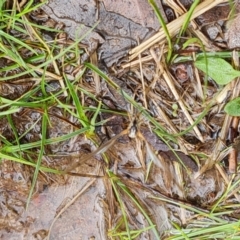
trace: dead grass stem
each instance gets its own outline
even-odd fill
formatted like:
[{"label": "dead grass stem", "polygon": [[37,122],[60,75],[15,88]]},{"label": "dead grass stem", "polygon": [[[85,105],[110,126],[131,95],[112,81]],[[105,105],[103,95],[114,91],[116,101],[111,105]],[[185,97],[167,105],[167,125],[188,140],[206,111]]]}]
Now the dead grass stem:
[{"label": "dead grass stem", "polygon": [[[163,44],[166,40],[164,31],[161,29],[159,32],[149,39],[133,49],[129,52],[130,56],[129,59],[130,61],[137,57],[138,55],[152,46],[157,43]],[[207,0],[198,5],[195,10],[192,16],[191,15],[191,20],[195,18],[219,4],[227,2],[226,0]],[[186,13],[181,16],[175,20],[166,25],[167,26],[170,36],[176,36],[186,18]]]},{"label": "dead grass stem", "polygon": [[[169,88],[173,94],[175,98],[176,101],[180,106],[183,112],[191,125],[195,124],[191,116],[187,110],[183,101],[175,87],[175,85],[172,80],[171,75],[163,68],[162,64],[158,61],[156,61],[156,57],[153,55],[155,55],[154,51],[150,50],[151,53],[161,73],[163,78],[166,82]],[[197,126],[193,126],[195,127],[193,128],[197,136],[202,143],[204,141],[202,136]]]}]

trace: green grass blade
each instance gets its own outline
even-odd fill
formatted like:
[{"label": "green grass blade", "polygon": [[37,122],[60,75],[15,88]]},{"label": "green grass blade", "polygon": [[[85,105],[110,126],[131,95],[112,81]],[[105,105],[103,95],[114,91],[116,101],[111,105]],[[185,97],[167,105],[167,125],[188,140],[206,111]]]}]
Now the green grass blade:
[{"label": "green grass blade", "polygon": [[[49,97],[45,99],[40,100],[31,102],[25,102],[24,99],[26,98],[23,96],[20,97],[24,98],[22,101],[18,101],[22,99],[11,100],[6,98],[0,97],[0,102],[4,104],[0,106],[0,109],[3,109],[10,106],[14,109],[13,107],[23,107],[36,108],[43,107],[44,102],[46,102],[50,107],[53,103],[53,100]],[[15,108],[18,109],[19,111],[19,108]]]},{"label": "green grass blade", "polygon": [[0,11],[3,10],[4,10],[4,4],[5,4],[7,0],[4,0],[0,1]]},{"label": "green grass blade", "polygon": [[91,123],[91,129],[90,127],[91,131],[90,129],[90,134],[93,134],[95,129],[94,125],[95,127],[96,125],[96,120],[99,113],[101,109],[101,101],[100,101],[96,110],[91,120],[90,125]]},{"label": "green grass blade", "polygon": [[145,211],[142,207],[141,204],[140,205],[137,199],[136,199],[127,186],[118,180],[117,181],[118,186],[130,197],[130,198],[138,208],[144,216],[145,217],[147,221],[150,226],[151,227],[156,239],[159,240],[160,240],[160,237],[155,225],[154,225],[152,221]]},{"label": "green grass blade", "polygon": [[[168,134],[166,130],[150,115],[146,109],[139,104],[131,97],[124,91],[104,73],[99,69],[97,67],[90,63],[85,63],[85,67],[86,66],[90,69],[95,72],[100,76],[111,86],[118,91],[119,94],[122,94],[126,101],[127,101],[135,107],[137,111],[138,111],[144,116],[158,129],[161,134],[162,139],[164,137],[165,137],[170,140],[175,141],[177,140],[173,138],[171,134]],[[166,141],[165,138],[164,141]]]},{"label": "green grass blade", "polygon": [[[23,164],[36,168],[36,164],[27,160],[22,158],[18,158],[13,156],[7,155],[1,152],[0,153],[0,159],[4,159],[13,161],[19,163]],[[41,171],[54,173],[55,174],[61,174],[62,172],[62,171],[46,167],[40,166],[40,168],[39,168]]]},{"label": "green grass blade", "polygon": [[229,183],[227,188],[226,190],[218,200],[213,206],[211,210],[211,214],[212,213],[216,210],[216,207],[217,209],[219,205],[220,207],[221,202],[223,202],[225,198],[226,200],[227,196],[229,193],[234,191],[234,189],[238,187],[240,182],[240,180],[236,181],[233,185],[232,182],[233,178]]},{"label": "green grass blade", "polygon": [[[229,223],[214,227],[197,228],[189,230],[186,232],[184,233],[186,234],[188,238],[193,239],[226,239],[227,236],[232,235],[238,236],[239,237],[235,239],[240,239],[240,233],[238,229],[239,229],[240,225],[240,221],[236,221],[238,222]],[[184,236],[175,236],[169,239],[180,240],[186,239],[184,234]],[[217,237],[213,238],[209,237],[214,234],[217,234]],[[184,231],[182,228],[181,231]],[[229,238],[227,239],[231,239],[233,238]]]},{"label": "green grass blade", "polygon": [[1,30],[0,31],[0,36],[4,37],[6,39],[16,43],[21,46],[29,50],[33,53],[37,55],[37,53],[34,49],[30,47],[26,44],[20,40],[8,34]]},{"label": "green grass blade", "polygon": [[[38,141],[34,142],[24,144],[21,144],[20,149],[18,145],[12,146],[6,146],[2,148],[2,151],[6,153],[12,153],[17,152],[22,150],[23,151],[30,149],[31,149],[42,146],[41,145],[42,141]],[[82,134],[89,130],[89,128],[82,128],[73,132],[59,137],[48,139],[45,140],[45,144],[47,145],[60,142],[65,141],[80,134]]]},{"label": "green grass blade", "polygon": [[173,200],[172,200],[165,198],[161,197],[157,197],[151,196],[151,198],[159,200],[167,203],[172,204],[175,206],[179,206],[180,207],[188,210],[193,212],[202,217],[205,217],[210,219],[214,221],[222,224],[226,224],[227,221],[222,219],[215,216],[215,214],[210,214],[210,211],[201,210],[201,209],[194,207],[188,204],[184,204],[184,203]]},{"label": "green grass blade", "polygon": [[29,193],[26,205],[26,209],[27,208],[30,202],[32,195],[34,191],[38,176],[38,175],[40,168],[45,147],[46,139],[48,117],[47,116],[47,109],[45,106],[44,112],[42,116],[42,130],[41,134],[42,138],[40,142],[40,152],[38,153],[38,157],[36,166],[35,171],[33,177],[32,184]]},{"label": "green grass blade", "polygon": [[153,8],[156,15],[166,35],[167,40],[168,44],[168,49],[167,62],[171,62],[170,61],[172,54],[173,48],[172,44],[171,37],[168,30],[165,22],[161,14],[157,5],[154,0],[148,0],[149,3],[152,7]]},{"label": "green grass blade", "polygon": [[11,108],[5,111],[1,111],[0,114],[0,116],[4,116],[18,112],[21,110],[20,108],[12,107]]},{"label": "green grass blade", "polygon": [[183,24],[179,33],[179,37],[176,43],[177,44],[179,43],[180,39],[180,38],[185,32],[188,26],[191,19],[191,17],[194,11],[198,4],[199,4],[200,0],[194,0],[194,2],[192,3],[190,8],[188,12],[187,13],[186,18]]},{"label": "green grass blade", "polygon": [[33,4],[33,0],[29,0],[31,1],[28,1],[24,8],[15,16],[20,17],[24,16],[22,15],[26,15],[26,14],[31,12],[39,8],[48,2],[46,1],[40,1],[42,2],[34,5]]},{"label": "green grass blade", "polygon": [[[205,52],[197,53],[195,58],[198,59],[200,59],[204,57],[211,58],[224,58],[222,59],[228,58],[232,58],[232,52],[224,51],[222,52]],[[174,63],[178,63],[190,61],[194,61],[193,57],[191,56],[180,56],[176,58],[175,58],[173,62]],[[240,58],[240,52],[236,52],[238,55]]]},{"label": "green grass blade", "polygon": [[17,130],[14,123],[13,122],[11,115],[7,115],[7,119],[10,126],[14,134],[15,138],[15,140],[17,144],[19,147],[20,149],[20,144],[19,137],[17,131]]},{"label": "green grass blade", "polygon": [[76,89],[74,89],[72,84],[64,74],[64,78],[70,93],[70,95],[72,98],[76,108],[78,116],[78,118],[80,122],[83,126],[84,127],[90,127],[90,124],[88,119],[86,115],[82,105],[77,94],[77,93]]},{"label": "green grass blade", "polygon": [[[23,131],[22,135],[20,135],[18,139],[20,140],[21,139],[27,135],[31,130],[33,130],[41,119],[40,118],[36,120],[30,127],[31,128],[28,128],[24,133]],[[14,141],[13,140],[12,144],[8,145],[11,146],[16,142]],[[18,143],[17,141],[18,146],[19,145],[19,149],[21,149],[20,142],[19,144]],[[21,150],[20,152],[22,152]]]},{"label": "green grass blade", "polygon": [[111,184],[113,188],[115,195],[120,206],[123,218],[125,225],[127,236],[129,240],[133,239],[131,237],[131,236],[129,227],[126,213],[124,204],[120,196],[115,183],[117,182],[115,181],[118,181],[116,177],[116,176],[109,172],[110,176],[111,176],[110,178]]},{"label": "green grass blade", "polygon": [[92,30],[97,26],[98,22],[95,24],[94,24],[93,28],[92,28],[85,33],[82,37],[78,39],[71,45],[62,50],[61,52],[44,62],[23,72],[13,75],[15,76],[10,76],[2,77],[1,80],[3,81],[10,80],[14,78],[14,79],[19,77],[24,76],[24,75],[33,73],[33,72],[43,68],[47,65],[51,64],[53,61],[58,59],[65,55],[66,53],[77,46]]},{"label": "green grass blade", "polygon": [[94,65],[90,63],[84,63],[84,65],[90,69],[95,72],[101,77],[112,87],[117,90],[121,89],[120,88],[115,82],[110,79],[112,78],[110,78],[97,67]]}]

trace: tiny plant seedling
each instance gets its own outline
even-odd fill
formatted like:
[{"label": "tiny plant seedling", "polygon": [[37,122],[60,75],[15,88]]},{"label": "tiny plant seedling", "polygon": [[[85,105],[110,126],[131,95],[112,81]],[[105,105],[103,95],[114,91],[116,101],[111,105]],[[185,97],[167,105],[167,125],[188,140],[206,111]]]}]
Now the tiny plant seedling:
[{"label": "tiny plant seedling", "polygon": [[172,115],[175,117],[177,117],[177,114],[178,106],[175,102],[173,105],[172,103],[172,108],[173,110]]},{"label": "tiny plant seedling", "polygon": [[221,58],[203,58],[196,60],[195,63],[194,63],[196,67],[205,73],[220,85],[224,85],[229,83],[230,82],[235,78],[240,76],[240,71],[235,70],[228,62]]},{"label": "tiny plant seedling", "polygon": [[[210,77],[217,83],[220,85],[224,85],[229,83],[235,79],[236,77],[240,77],[240,71],[235,70],[228,62],[221,58],[201,58],[197,60],[196,60],[194,64],[197,68],[205,73]],[[226,113],[232,116],[240,116],[240,97],[238,97],[227,103],[224,109]]]},{"label": "tiny plant seedling", "polygon": [[226,113],[232,116],[240,116],[240,97],[238,97],[227,103],[224,109]]}]

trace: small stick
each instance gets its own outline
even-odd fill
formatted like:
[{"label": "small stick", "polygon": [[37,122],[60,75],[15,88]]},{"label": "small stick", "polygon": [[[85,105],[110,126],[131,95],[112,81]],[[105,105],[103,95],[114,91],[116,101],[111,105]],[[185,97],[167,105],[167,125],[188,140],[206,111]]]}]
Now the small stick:
[{"label": "small stick", "polygon": [[[95,83],[96,95],[98,95],[99,94],[101,89],[100,88],[100,76],[94,71],[91,73],[93,74],[93,78]],[[90,59],[92,64],[96,65],[97,67],[98,65],[98,59],[96,51],[91,55]]]},{"label": "small stick", "polygon": [[233,148],[230,153],[228,158],[229,166],[229,173],[232,174],[236,173],[237,163],[237,150],[234,148]]},{"label": "small stick", "polygon": [[[229,154],[228,160],[229,164],[229,173],[231,174],[236,173],[237,165],[237,156],[238,152],[236,148],[234,146]],[[237,132],[238,125],[239,121],[239,118],[238,117],[234,117],[232,121],[232,126],[231,126],[233,131],[236,132]],[[232,139],[231,140],[232,142]]]}]

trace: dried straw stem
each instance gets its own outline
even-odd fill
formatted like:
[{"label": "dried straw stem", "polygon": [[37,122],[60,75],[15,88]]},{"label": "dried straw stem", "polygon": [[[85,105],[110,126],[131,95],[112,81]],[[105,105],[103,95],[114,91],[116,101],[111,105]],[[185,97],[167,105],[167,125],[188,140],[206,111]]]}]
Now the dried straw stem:
[{"label": "dried straw stem", "polygon": [[[183,101],[179,95],[171,78],[168,74],[163,68],[160,64],[160,69],[162,73],[162,75],[164,79],[168,85],[168,86],[172,92],[175,98],[182,110],[188,120],[191,125],[194,125],[194,122],[191,116],[187,110]],[[204,142],[204,140],[197,126],[194,126],[193,129],[195,132],[197,136],[201,142]]]},{"label": "dried straw stem", "polygon": [[[166,39],[165,33],[162,28],[161,30],[149,39],[145,41],[141,44],[133,49],[129,52],[130,56],[129,59],[130,61],[135,58],[141,53],[155,44],[159,42],[163,43],[167,40]],[[195,18],[219,4],[221,4],[227,2],[227,0],[207,0],[198,5],[195,10],[191,17],[191,20]],[[176,35],[184,22],[186,18],[187,14],[188,13],[186,13],[181,16],[175,20],[166,25],[167,26],[170,36],[172,36]]]},{"label": "dried straw stem", "polygon": [[[230,153],[229,154],[228,160],[229,164],[229,173],[232,174],[232,173],[236,173],[237,169],[237,157],[238,153],[237,149],[233,148],[232,148]],[[232,121],[232,122],[231,126],[234,133],[236,133],[237,133],[238,129],[239,119],[238,117],[234,117]],[[234,135],[236,134],[232,134]]]}]

